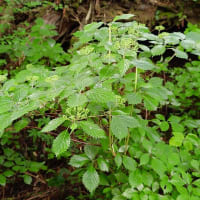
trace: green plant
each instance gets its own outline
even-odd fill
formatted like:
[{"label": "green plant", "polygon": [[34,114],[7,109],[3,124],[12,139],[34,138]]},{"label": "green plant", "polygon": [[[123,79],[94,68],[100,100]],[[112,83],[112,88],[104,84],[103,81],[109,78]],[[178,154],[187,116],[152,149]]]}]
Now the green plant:
[{"label": "green plant", "polygon": [[[65,157],[74,170],[71,176],[76,175],[77,181],[82,182],[93,198],[118,200],[129,199],[139,200],[150,199],[195,200],[199,199],[199,153],[199,120],[194,120],[190,114],[184,115],[178,111],[185,110],[184,105],[187,99],[187,95],[181,95],[183,89],[189,90],[193,87],[198,87],[198,76],[194,84],[188,84],[184,89],[180,76],[170,82],[165,79],[166,73],[170,73],[168,67],[173,58],[188,60],[190,55],[199,56],[199,44],[191,38],[191,32],[186,35],[182,33],[171,33],[163,32],[156,35],[152,34],[145,25],[134,22],[118,22],[122,20],[129,20],[133,15],[128,14],[114,17],[114,21],[105,26],[102,22],[86,25],[82,31],[73,34],[79,39],[68,53],[69,65],[50,68],[43,60],[43,56],[38,55],[38,51],[33,51],[31,59],[27,56],[23,63],[24,67],[9,80],[3,77],[0,93],[0,127],[1,135],[5,136],[13,123],[25,116],[31,117],[33,121],[39,115],[45,116],[47,111],[51,114],[48,120],[40,121],[41,129],[37,126],[42,133],[30,131],[34,139],[43,138],[43,133],[52,133],[57,135],[52,144],[52,150],[58,158]],[[36,30],[36,35],[40,41],[42,33],[38,33],[39,27],[44,25],[37,19],[37,26],[33,28],[31,34]],[[171,72],[172,77],[179,72],[181,76],[185,76],[186,72],[176,69]],[[59,58],[59,64],[64,59],[61,50],[55,51]],[[163,116],[164,108],[173,109],[173,113]],[[54,57],[49,56],[49,63],[57,63]],[[59,185],[55,177],[49,183]],[[77,148],[76,142],[81,143],[81,149]],[[199,65],[198,61],[194,60],[192,64]],[[172,56],[165,56],[172,51]],[[177,80],[178,89],[174,86]],[[62,178],[61,185],[65,182]],[[196,72],[191,74],[195,77]],[[69,153],[65,154],[67,149]]]}]

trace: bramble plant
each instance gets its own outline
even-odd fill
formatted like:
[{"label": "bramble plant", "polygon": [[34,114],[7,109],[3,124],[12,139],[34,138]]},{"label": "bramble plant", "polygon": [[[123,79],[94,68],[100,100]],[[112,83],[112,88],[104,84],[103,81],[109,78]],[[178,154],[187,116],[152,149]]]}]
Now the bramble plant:
[{"label": "bramble plant", "polygon": [[[58,159],[64,156],[74,169],[73,173],[91,194],[91,198],[119,200],[131,199],[138,200],[154,200],[158,199],[165,200],[198,200],[200,196],[199,180],[200,175],[199,150],[200,143],[199,134],[199,120],[192,117],[199,112],[199,108],[184,114],[185,110],[193,105],[193,99],[199,99],[195,90],[199,85],[199,60],[190,62],[189,58],[191,54],[199,59],[200,53],[199,32],[189,32],[185,34],[177,32],[169,33],[160,30],[158,35],[152,34],[146,26],[135,21],[127,22],[119,22],[125,20],[130,20],[134,15],[126,14],[115,17],[112,22],[106,25],[101,22],[86,25],[83,30],[74,33],[78,40],[69,51],[68,54],[63,54],[61,47],[50,38],[53,34],[44,35],[52,28],[44,25],[40,18],[30,32],[32,39],[18,39],[23,50],[17,51],[12,48],[16,39],[10,44],[2,44],[5,53],[17,59],[24,55],[21,69],[9,80],[5,74],[0,75],[1,84],[0,89],[0,132],[3,140],[15,123],[19,122],[23,116],[33,120],[40,115],[44,115],[48,112],[52,114],[50,120],[40,119],[39,133],[31,131],[30,135],[35,140],[39,137],[44,138],[44,133],[59,133],[52,143],[52,151]],[[177,68],[169,70],[170,61],[175,57],[186,61],[185,70]],[[74,142],[78,138],[86,145],[80,150],[76,149]],[[0,185],[6,185],[6,176],[3,172],[0,176]],[[175,77],[172,82],[165,79],[166,75]],[[59,67],[65,60],[69,60],[69,65]],[[164,116],[166,108],[173,111]],[[39,45],[43,46],[43,51],[39,53]],[[168,52],[172,52],[172,56],[168,56]],[[47,57],[50,65],[45,62]],[[44,139],[51,141],[50,137]],[[183,81],[187,80],[187,85]],[[67,150],[69,154],[65,155]]]}]

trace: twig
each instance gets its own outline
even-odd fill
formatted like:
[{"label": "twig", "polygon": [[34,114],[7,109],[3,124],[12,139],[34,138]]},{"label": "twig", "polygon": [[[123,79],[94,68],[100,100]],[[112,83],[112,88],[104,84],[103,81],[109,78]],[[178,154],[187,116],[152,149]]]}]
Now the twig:
[{"label": "twig", "polygon": [[76,138],[71,138],[72,141],[83,144],[87,145],[96,146],[100,146],[100,144],[95,144],[89,143],[75,139]]},{"label": "twig", "polygon": [[46,182],[39,177],[32,174],[28,172],[26,172],[24,173],[40,181],[41,183],[46,184]]}]

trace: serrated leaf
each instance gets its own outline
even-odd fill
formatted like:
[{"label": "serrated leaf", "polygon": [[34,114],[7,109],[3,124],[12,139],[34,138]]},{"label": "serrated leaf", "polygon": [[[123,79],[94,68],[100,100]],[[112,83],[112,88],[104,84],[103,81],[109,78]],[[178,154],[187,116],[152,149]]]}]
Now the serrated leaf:
[{"label": "serrated leaf", "polygon": [[77,168],[81,167],[89,161],[88,157],[87,157],[84,155],[75,155],[71,157],[69,164],[74,167],[78,167]]},{"label": "serrated leaf", "polygon": [[89,158],[92,160],[95,158],[99,151],[99,147],[96,146],[86,145],[85,144],[84,149],[85,153],[88,157]]},{"label": "serrated leaf", "polygon": [[98,166],[101,171],[108,172],[109,170],[108,163],[104,160],[106,159],[104,159],[100,157],[100,158],[97,159]]},{"label": "serrated leaf", "polygon": [[150,62],[152,61],[148,61],[143,59],[136,59],[130,62],[136,67],[143,70],[152,70],[155,66]]},{"label": "serrated leaf", "polygon": [[54,130],[63,123],[66,119],[64,117],[60,117],[55,119],[54,119],[49,122],[41,131],[42,132],[49,132],[53,130]]},{"label": "serrated leaf", "polygon": [[90,101],[97,103],[101,103],[116,102],[116,95],[111,91],[107,89],[103,88],[96,88],[91,90],[87,93],[87,94]]},{"label": "serrated leaf", "polygon": [[103,129],[101,129],[98,125],[93,122],[89,121],[81,121],[79,124],[81,128],[82,128],[84,132],[90,136],[94,137],[95,138],[105,138],[106,136],[106,135]]},{"label": "serrated leaf", "polygon": [[126,95],[126,98],[128,99],[128,103],[130,104],[134,104],[133,105],[141,103],[142,99],[141,95],[137,93],[130,93]]},{"label": "serrated leaf", "polygon": [[24,179],[24,183],[25,183],[29,185],[30,185],[32,181],[32,177],[28,175],[24,175],[23,177]]},{"label": "serrated leaf", "polygon": [[164,53],[166,50],[165,46],[161,45],[157,45],[155,46],[151,49],[152,56],[153,55],[154,56],[158,56],[164,54]]},{"label": "serrated leaf", "polygon": [[124,15],[116,16],[113,21],[114,22],[120,20],[126,20],[131,18],[135,16],[136,15],[130,14],[122,14]]},{"label": "serrated leaf", "polygon": [[99,176],[97,172],[93,166],[89,166],[88,170],[84,173],[82,180],[83,183],[87,190],[91,193],[93,193],[98,186],[100,181]]},{"label": "serrated leaf", "polygon": [[127,156],[123,156],[123,163],[124,167],[128,170],[133,171],[135,170],[137,165],[136,161],[132,158]]},{"label": "serrated leaf", "polygon": [[152,111],[157,109],[158,105],[159,104],[157,100],[147,95],[146,95],[142,98],[144,98],[144,105],[146,109]]},{"label": "serrated leaf", "polygon": [[0,114],[8,111],[11,110],[14,104],[12,100],[11,102],[11,98],[3,96],[1,97],[0,98]]},{"label": "serrated leaf", "polygon": [[140,125],[138,121],[138,120],[133,117],[124,115],[116,115],[118,116],[113,116],[112,118],[111,125],[111,129],[114,135],[120,140],[126,137],[127,137],[128,133],[128,128],[132,128],[139,127]]},{"label": "serrated leaf", "polygon": [[80,106],[87,102],[87,96],[86,98],[85,94],[73,94],[73,95],[69,97],[68,102],[68,106],[71,107],[75,107]]},{"label": "serrated leaf", "polygon": [[62,132],[56,137],[57,138],[53,141],[52,150],[55,154],[57,156],[58,156],[63,153],[69,148],[70,144],[70,138],[69,134],[67,130],[66,130]]}]

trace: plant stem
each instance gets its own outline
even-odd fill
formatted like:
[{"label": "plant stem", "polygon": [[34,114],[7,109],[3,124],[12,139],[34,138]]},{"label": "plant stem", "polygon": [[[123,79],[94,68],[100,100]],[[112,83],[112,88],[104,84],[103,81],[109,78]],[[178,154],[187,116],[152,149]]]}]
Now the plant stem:
[{"label": "plant stem", "polygon": [[[109,44],[111,44],[112,40],[112,34],[111,29],[111,25],[109,23]],[[109,50],[109,63],[110,65],[111,55],[111,50]]]},{"label": "plant stem", "polygon": [[116,156],[115,152],[113,148],[113,138],[111,128],[111,124],[112,114],[110,109],[109,114],[109,143],[110,149],[112,153],[113,156]]},{"label": "plant stem", "polygon": [[138,75],[138,70],[136,66],[136,68],[135,81],[135,93],[137,91],[137,87]]},{"label": "plant stem", "polygon": [[130,137],[130,132],[128,130],[128,135],[125,141],[125,156],[127,154],[129,141]]},{"label": "plant stem", "polygon": [[[128,135],[125,142],[125,155],[127,153],[129,140],[130,138],[130,132],[128,132]],[[136,93],[137,89],[138,75],[138,70],[136,66],[136,69],[135,82],[135,88],[134,90]],[[133,104],[131,107],[131,117],[133,113]]]}]

